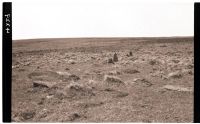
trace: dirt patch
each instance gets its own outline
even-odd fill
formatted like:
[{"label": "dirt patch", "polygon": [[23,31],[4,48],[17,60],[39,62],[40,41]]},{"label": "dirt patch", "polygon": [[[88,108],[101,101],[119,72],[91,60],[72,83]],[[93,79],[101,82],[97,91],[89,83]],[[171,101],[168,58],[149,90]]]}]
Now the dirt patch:
[{"label": "dirt patch", "polygon": [[178,123],[193,122],[193,116],[194,58],[194,45],[193,38],[174,38],[101,38],[41,39],[13,42],[12,59],[12,121],[17,122],[87,122],[134,122],[149,122]]}]

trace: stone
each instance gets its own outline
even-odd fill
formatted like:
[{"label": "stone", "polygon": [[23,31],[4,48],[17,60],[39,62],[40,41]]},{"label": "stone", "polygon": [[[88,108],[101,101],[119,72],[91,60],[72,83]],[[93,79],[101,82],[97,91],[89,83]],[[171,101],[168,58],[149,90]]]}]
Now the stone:
[{"label": "stone", "polygon": [[88,97],[95,96],[95,94],[93,92],[91,87],[75,83],[71,83],[71,84],[65,87],[64,90],[64,94],[66,97],[67,98],[77,98]]},{"label": "stone", "polygon": [[139,71],[135,69],[126,69],[122,72],[129,74],[132,74],[139,73]]},{"label": "stone", "polygon": [[172,72],[168,74],[168,78],[175,78],[173,79],[177,78],[181,78],[182,76],[181,72],[179,71],[175,71],[177,72]]},{"label": "stone", "polygon": [[119,78],[115,76],[107,75],[104,76],[104,81],[108,82],[109,83],[113,83],[124,84],[124,82]]},{"label": "stone", "polygon": [[68,62],[70,64],[75,64],[76,63],[75,60],[70,59]]},{"label": "stone", "polygon": [[39,87],[37,88],[50,88],[52,87],[57,83],[55,82],[41,81],[33,81],[33,87],[35,88]]},{"label": "stone", "polygon": [[35,112],[29,111],[31,112],[23,112],[21,113],[21,117],[25,120],[27,120],[33,118],[35,116]]},{"label": "stone", "polygon": [[135,83],[139,83],[143,85],[144,86],[149,87],[153,85],[151,82],[146,79],[142,78],[137,78],[133,80]]},{"label": "stone", "polygon": [[79,78],[77,75],[69,73],[70,72],[61,72],[59,71],[56,73],[60,75],[62,80],[65,81],[73,81],[71,80],[76,81],[80,80],[80,76]]},{"label": "stone", "polygon": [[163,89],[175,91],[189,92],[193,91],[192,90],[187,88],[173,85],[166,85],[162,87]]},{"label": "stone", "polygon": [[111,57],[109,60],[108,58],[108,63],[110,63],[114,64],[113,59]]}]

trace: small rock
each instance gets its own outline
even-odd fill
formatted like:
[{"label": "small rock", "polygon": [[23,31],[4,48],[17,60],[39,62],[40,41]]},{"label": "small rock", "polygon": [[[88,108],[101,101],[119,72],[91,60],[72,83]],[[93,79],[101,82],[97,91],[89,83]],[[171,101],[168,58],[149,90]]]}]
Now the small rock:
[{"label": "small rock", "polygon": [[41,98],[41,99],[38,103],[38,105],[40,105],[44,104],[45,98]]},{"label": "small rock", "polygon": [[160,45],[160,47],[168,47],[165,45]]},{"label": "small rock", "polygon": [[173,72],[168,74],[168,78],[175,78],[173,79],[177,78],[181,78],[182,77],[182,73],[181,75],[180,71],[175,71],[177,72]]},{"label": "small rock", "polygon": [[67,71],[71,69],[67,68],[65,68],[66,71],[67,69]]},{"label": "small rock", "polygon": [[92,84],[96,84],[97,82],[94,80],[91,79],[87,82],[92,85]]},{"label": "small rock", "polygon": [[110,92],[115,90],[110,88],[109,88],[106,88],[104,91]]},{"label": "small rock", "polygon": [[12,69],[17,68],[19,68],[19,65],[16,65],[12,66]]},{"label": "small rock", "polygon": [[110,75],[120,75],[122,73],[118,72],[120,71],[114,70],[107,73]]},{"label": "small rock", "polygon": [[70,115],[69,120],[71,121],[75,121],[73,120],[77,119],[81,117],[78,113],[72,113],[74,114]]},{"label": "small rock", "polygon": [[55,73],[58,73],[56,74],[63,75],[72,75],[68,72],[63,72],[59,71]]},{"label": "small rock", "polygon": [[117,92],[119,93],[115,96],[118,97],[125,97],[129,95],[128,93],[124,92]]},{"label": "small rock", "polygon": [[140,81],[148,87],[152,85],[152,83],[151,83],[147,80],[145,79],[143,79]]},{"label": "small rock", "polygon": [[170,85],[166,85],[162,87],[163,89],[175,91],[189,92],[193,91],[192,90],[187,88],[178,86]]},{"label": "small rock", "polygon": [[27,120],[33,118],[35,116],[35,112],[23,112],[22,114],[21,112],[21,117],[25,120]]},{"label": "small rock", "polygon": [[171,60],[175,63],[179,63],[181,61],[177,60]]},{"label": "small rock", "polygon": [[75,60],[69,60],[68,63],[71,64],[75,64],[76,63]]},{"label": "small rock", "polygon": [[75,83],[71,83],[71,84],[65,87],[64,90],[64,95],[68,98],[79,98],[86,97],[90,97],[95,95],[93,92],[91,87]]},{"label": "small rock", "polygon": [[189,69],[182,69],[182,73],[184,74],[188,74],[193,75],[193,70]]},{"label": "small rock", "polygon": [[33,83],[33,87],[45,88],[49,88],[47,85],[42,82],[38,81],[34,81]]},{"label": "small rock", "polygon": [[134,82],[139,83],[140,83],[145,86],[148,87],[152,86],[153,84],[147,80],[143,78],[138,78],[134,79]]},{"label": "small rock", "polygon": [[188,74],[193,75],[194,73],[195,72],[189,71]]},{"label": "small rock", "polygon": [[139,59],[136,57],[131,57],[130,59],[131,61],[135,61]]},{"label": "small rock", "polygon": [[81,79],[77,76],[73,74],[69,76],[69,79],[75,81],[79,80]]},{"label": "small rock", "polygon": [[135,82],[139,81],[137,80],[142,80],[140,78],[136,78],[132,81]]},{"label": "small rock", "polygon": [[59,99],[59,100],[63,100],[65,98],[65,94],[63,92],[59,91],[58,90],[55,94],[55,97]]},{"label": "small rock", "polygon": [[124,84],[124,82],[119,78],[115,76],[105,75],[104,77],[104,81],[108,82],[109,83],[113,83]]},{"label": "small rock", "polygon": [[45,97],[47,97],[47,99],[50,99],[54,97],[54,95],[49,95]]},{"label": "small rock", "polygon": [[110,63],[114,64],[113,59],[111,57],[109,60],[108,58],[108,63]]},{"label": "small rock", "polygon": [[33,81],[33,87],[35,88],[39,87],[37,88],[51,88],[54,84],[55,86],[56,82],[52,82],[42,81]]},{"label": "small rock", "polygon": [[154,65],[158,62],[155,60],[150,60],[149,63],[150,65]]},{"label": "small rock", "polygon": [[187,67],[187,69],[193,69],[194,67],[194,65],[190,64],[188,64]]},{"label": "small rock", "polygon": [[139,73],[139,71],[134,69],[127,69],[123,71],[124,73],[131,74]]},{"label": "small rock", "polygon": [[80,80],[80,76],[79,78],[78,76],[74,74],[70,74],[69,72],[57,72],[57,74],[61,75],[61,78],[63,81],[67,81],[71,80],[76,81]]}]

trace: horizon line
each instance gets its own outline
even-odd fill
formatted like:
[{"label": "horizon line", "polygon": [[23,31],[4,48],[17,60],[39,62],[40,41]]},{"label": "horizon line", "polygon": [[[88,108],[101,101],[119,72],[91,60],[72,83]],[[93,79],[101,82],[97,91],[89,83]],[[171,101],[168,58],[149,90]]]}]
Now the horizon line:
[{"label": "horizon line", "polygon": [[117,36],[113,37],[105,37],[107,36],[103,37],[56,37],[52,38],[48,37],[44,38],[32,38],[18,39],[11,39],[15,41],[20,40],[34,40],[49,39],[98,39],[109,38],[107,39],[112,38],[190,38],[195,37],[190,35],[191,36],[189,36],[146,36],[142,37],[140,36],[136,37],[138,36],[134,37],[115,37]]}]

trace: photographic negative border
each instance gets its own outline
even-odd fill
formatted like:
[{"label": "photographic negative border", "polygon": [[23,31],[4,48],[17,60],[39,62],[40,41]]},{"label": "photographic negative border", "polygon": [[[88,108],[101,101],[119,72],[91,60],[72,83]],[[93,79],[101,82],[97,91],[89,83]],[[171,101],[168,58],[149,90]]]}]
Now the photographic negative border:
[{"label": "photographic negative border", "polygon": [[12,82],[11,78],[12,74],[12,3],[10,2],[3,2],[3,12],[2,17],[3,21],[2,35],[3,33],[2,41],[3,57],[2,64],[3,72],[2,81],[2,85],[3,97],[2,95],[3,101],[3,107],[2,105],[3,113],[3,122],[11,122],[11,88]]},{"label": "photographic negative border", "polygon": [[194,3],[194,121],[195,123],[200,122],[200,99],[199,101],[200,95],[200,78],[199,76],[200,72],[199,68],[200,70],[200,58],[198,54],[200,53],[200,47],[199,49],[200,45],[200,15],[199,17],[200,11],[200,3]]},{"label": "photographic negative border", "polygon": [[[11,95],[12,81],[11,76],[12,78],[12,2],[3,2],[3,7],[2,22],[2,45],[3,57],[2,62],[3,74],[2,78],[3,104],[2,108],[3,110],[3,122],[11,122]],[[200,11],[200,3],[194,3],[194,57],[195,55],[194,60],[194,121],[195,123],[200,122],[200,99],[199,101],[200,95],[200,78],[199,76],[200,72],[199,68],[200,64],[200,58],[198,55],[200,52],[200,15],[199,17]],[[10,21],[6,20],[7,16],[4,15],[9,14],[11,15],[9,17]],[[11,33],[6,33],[9,31]]]}]

